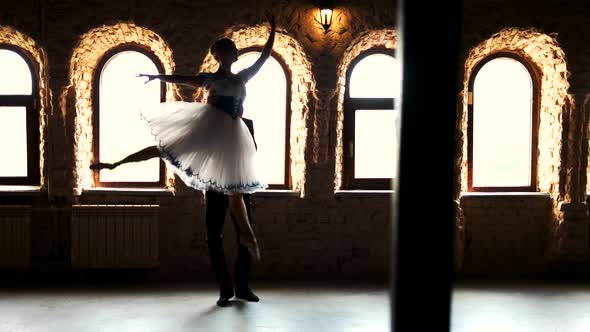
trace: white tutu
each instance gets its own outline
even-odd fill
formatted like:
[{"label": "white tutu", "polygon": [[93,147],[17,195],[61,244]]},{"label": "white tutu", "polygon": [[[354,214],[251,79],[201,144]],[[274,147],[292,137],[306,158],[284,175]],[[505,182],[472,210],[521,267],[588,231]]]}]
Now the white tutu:
[{"label": "white tutu", "polygon": [[256,148],[252,137],[245,123],[239,117],[235,119],[214,106],[209,104],[194,102],[167,102],[159,104],[160,110],[155,113],[143,113],[142,117],[146,120],[156,140],[163,159],[172,167],[177,175],[189,186],[199,190],[212,190],[225,193],[250,193],[268,187],[257,179],[255,169],[255,160]]}]

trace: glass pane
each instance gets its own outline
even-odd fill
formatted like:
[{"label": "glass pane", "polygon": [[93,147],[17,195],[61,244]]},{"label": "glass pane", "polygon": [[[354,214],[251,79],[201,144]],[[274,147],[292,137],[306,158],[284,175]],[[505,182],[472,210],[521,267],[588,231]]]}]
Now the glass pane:
[{"label": "glass pane", "polygon": [[[254,124],[256,142],[258,147],[257,156],[257,170],[260,180],[268,184],[285,184],[285,171],[286,117],[287,113],[286,106],[287,78],[283,69],[276,59],[270,57],[259,71],[247,84],[247,96],[244,103],[244,117],[252,120]],[[232,67],[232,71],[236,73],[254,63],[260,56],[259,51],[243,54]]]},{"label": "glass pane", "polygon": [[399,116],[400,112],[396,110],[355,110],[355,137],[354,174],[354,178],[393,178],[397,172],[398,144],[398,139],[397,128],[399,128]]},{"label": "glass pane", "polygon": [[0,107],[0,155],[5,157],[0,164],[0,177],[27,177],[28,173],[27,166],[27,139],[26,116],[26,107]]},{"label": "glass pane", "polygon": [[474,83],[473,100],[473,186],[482,187],[496,187],[529,186],[531,182],[532,117],[532,83],[530,75],[526,68],[519,62],[510,58],[498,58],[486,63],[478,73]]},{"label": "glass pane", "polygon": [[389,55],[383,54],[375,54],[364,57],[360,62],[356,64],[351,74],[350,83],[350,97],[355,98],[395,98],[399,97],[400,93],[401,78],[400,74],[399,61],[395,58]]},{"label": "glass pane", "polygon": [[0,95],[32,95],[32,75],[25,59],[17,53],[11,50],[4,49],[0,49]]},{"label": "glass pane", "polygon": [[[158,70],[153,61],[143,54],[135,51],[123,51],[110,58],[103,68],[100,79],[99,116],[100,158],[102,162],[114,162],[132,153],[156,143],[147,126],[140,116],[140,110],[149,108],[161,102],[160,87],[160,81],[156,79],[144,85],[146,79],[135,77],[137,73],[157,74]],[[125,164],[114,170],[102,170],[100,176],[102,182],[157,182],[159,178],[159,159],[155,158],[144,162]]]}]

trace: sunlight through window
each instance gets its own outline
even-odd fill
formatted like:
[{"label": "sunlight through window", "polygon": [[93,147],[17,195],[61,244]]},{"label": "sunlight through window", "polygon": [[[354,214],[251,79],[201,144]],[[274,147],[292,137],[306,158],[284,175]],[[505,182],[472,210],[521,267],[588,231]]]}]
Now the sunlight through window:
[{"label": "sunlight through window", "polygon": [[[353,173],[354,179],[391,179],[395,177],[397,168],[397,160],[398,136],[397,131],[399,119],[399,111],[394,109],[394,98],[399,97],[401,84],[398,60],[388,54],[376,53],[364,56],[352,69],[349,85],[350,89],[349,93],[350,97],[346,118],[354,123],[354,137],[348,144],[354,142]],[[353,146],[345,146],[346,151]]]},{"label": "sunlight through window", "polygon": [[354,68],[351,75],[350,84],[350,98],[398,98],[400,94],[400,70],[398,60],[390,55],[384,54],[372,54],[362,59]]},{"label": "sunlight through window", "polygon": [[[26,101],[22,101],[22,106],[16,106],[14,104],[0,104],[0,155],[7,157],[0,165],[0,177],[28,177],[27,134],[27,110]],[[31,96],[33,87],[32,75],[29,66],[23,57],[14,51],[7,49],[0,49],[0,95],[24,95]]]},{"label": "sunlight through window", "polygon": [[[264,183],[275,185],[285,185],[286,157],[286,148],[287,84],[286,74],[281,65],[276,59],[270,57],[256,75],[246,84],[247,94],[244,104],[244,117],[253,120],[256,141],[258,146],[257,157],[257,174]],[[250,52],[240,56],[238,61],[233,66],[231,70],[235,73],[253,64],[260,57],[260,52]]]},{"label": "sunlight through window", "polygon": [[[161,83],[157,79],[144,84],[146,79],[136,77],[136,73],[158,74],[158,69],[152,60],[142,53],[135,51],[122,51],[111,57],[105,64],[100,75],[99,118],[99,154],[101,162],[114,162],[132,153],[156,143],[147,126],[140,116],[140,110],[154,109],[154,105],[161,102]],[[102,170],[100,174],[100,182],[158,182],[160,178],[160,160],[156,158],[142,162],[125,164],[114,170]]]},{"label": "sunlight through window", "polygon": [[511,58],[501,57],[490,61],[483,66],[475,78],[473,90],[473,187],[508,187],[531,186],[532,125],[532,105],[533,91],[531,77],[527,69],[518,61]]},{"label": "sunlight through window", "polygon": [[0,95],[32,95],[32,78],[30,69],[22,56],[13,51],[5,49],[0,49]]},{"label": "sunlight through window", "polygon": [[26,107],[4,107],[0,106],[0,143],[0,155],[7,157],[4,161],[0,163],[0,177],[27,177],[27,143],[26,120]]},{"label": "sunlight through window", "polygon": [[354,173],[355,178],[394,178],[397,163],[397,154],[392,152],[396,149],[398,144],[396,131],[399,118],[399,112],[392,110],[357,110],[355,113],[355,141],[356,145],[354,159],[355,166]]}]

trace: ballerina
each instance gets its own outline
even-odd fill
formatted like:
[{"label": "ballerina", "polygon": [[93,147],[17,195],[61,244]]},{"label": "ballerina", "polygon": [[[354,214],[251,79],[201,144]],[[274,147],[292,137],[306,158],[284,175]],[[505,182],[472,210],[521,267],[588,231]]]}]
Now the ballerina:
[{"label": "ballerina", "polygon": [[219,69],[215,72],[201,72],[194,76],[138,74],[138,77],[147,77],[147,82],[157,79],[170,83],[182,84],[197,88],[202,87],[209,91],[206,103],[190,102],[168,102],[159,104],[165,110],[154,116],[143,116],[158,144],[138,151],[114,163],[96,163],[91,166],[92,170],[112,169],[127,163],[143,161],[154,158],[162,158],[168,163],[185,184],[199,190],[211,190],[228,195],[230,211],[237,220],[240,236],[240,241],[256,259],[260,261],[260,250],[255,236],[249,222],[243,198],[243,193],[251,193],[268,187],[257,179],[254,164],[255,144],[246,125],[241,119],[246,91],[245,83],[255,75],[269,57],[273,46],[276,27],[274,16],[266,14],[271,28],[270,36],[259,58],[253,65],[235,74],[231,73],[231,66],[238,58],[238,51],[234,42],[227,38],[218,39],[210,48],[210,52],[219,63]]}]

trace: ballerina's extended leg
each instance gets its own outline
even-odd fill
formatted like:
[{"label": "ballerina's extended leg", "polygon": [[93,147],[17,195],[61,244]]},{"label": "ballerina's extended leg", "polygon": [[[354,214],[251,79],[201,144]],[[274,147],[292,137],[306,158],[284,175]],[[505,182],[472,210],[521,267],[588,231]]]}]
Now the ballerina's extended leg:
[{"label": "ballerina's extended leg", "polygon": [[259,261],[261,260],[258,244],[252,228],[249,222],[245,205],[242,194],[229,194],[229,204],[231,212],[236,218],[239,229],[240,237],[240,241],[243,245],[247,247],[251,254]]},{"label": "ballerina's extended leg", "polygon": [[138,162],[148,160],[153,158],[160,157],[160,153],[156,146],[154,145],[133,153],[117,162],[113,163],[103,163],[99,162],[91,165],[90,168],[94,170],[107,169],[113,169],[123,164],[134,162]]}]

